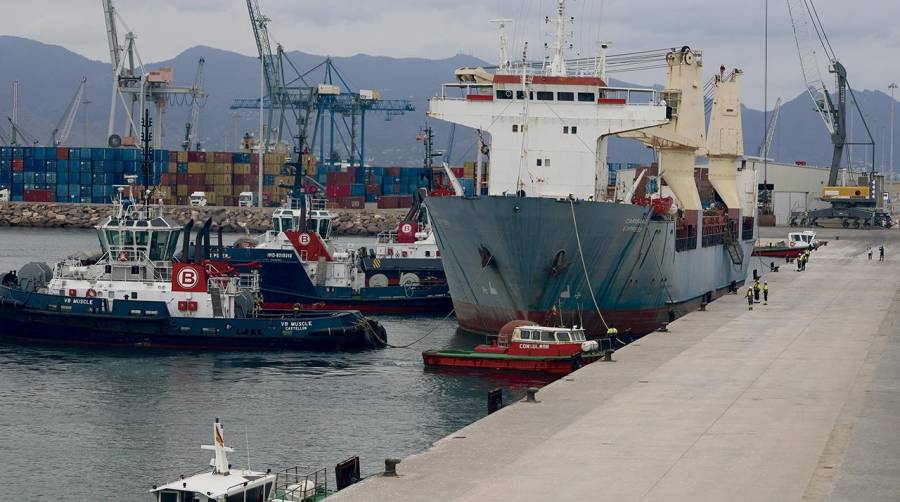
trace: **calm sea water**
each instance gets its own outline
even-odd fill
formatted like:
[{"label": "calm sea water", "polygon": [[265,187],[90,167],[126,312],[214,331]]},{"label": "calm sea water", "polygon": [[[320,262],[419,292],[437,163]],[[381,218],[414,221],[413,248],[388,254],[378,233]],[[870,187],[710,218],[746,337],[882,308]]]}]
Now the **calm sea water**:
[{"label": "calm sea water", "polygon": [[[259,469],[295,466],[330,467],[347,456],[360,455],[365,473],[380,471],[385,457],[404,456],[427,448],[432,442],[485,415],[487,391],[502,387],[506,401],[522,397],[527,386],[548,384],[544,378],[424,370],[419,351],[443,346],[470,347],[482,340],[458,333],[453,319],[423,318],[383,318],[392,345],[405,345],[428,333],[432,334],[410,349],[392,349],[350,354],[310,353],[218,353],[67,348],[0,343],[0,464],[3,470],[0,500],[150,500],[147,489],[206,467],[211,455],[198,446],[211,443],[211,422],[217,417],[224,421],[227,441],[238,450],[229,458],[234,465]],[[28,261],[53,261],[77,251],[96,249],[95,237],[92,231],[21,229],[0,229],[0,271],[16,269]]]}]

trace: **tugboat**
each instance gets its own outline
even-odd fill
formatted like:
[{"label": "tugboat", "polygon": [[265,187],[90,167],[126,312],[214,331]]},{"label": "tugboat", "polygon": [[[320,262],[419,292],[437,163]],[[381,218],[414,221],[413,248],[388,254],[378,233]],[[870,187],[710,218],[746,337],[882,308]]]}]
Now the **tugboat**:
[{"label": "tugboat", "polygon": [[501,332],[497,339],[490,345],[478,345],[473,351],[454,350],[448,349],[424,351],[422,355],[425,366],[536,372],[565,375],[599,359],[605,355],[600,351],[598,342],[594,340],[587,340],[584,329],[576,326],[571,328],[557,327],[547,327],[524,321],[511,321]]},{"label": "tugboat", "polygon": [[295,179],[288,205],[273,211],[272,229],[255,238],[242,238],[213,256],[244,273],[254,268],[260,272],[264,309],[275,311],[291,310],[297,303],[305,310],[355,309],[368,314],[446,314],[452,307],[440,256],[421,197],[398,227],[398,231],[381,234],[374,248],[341,249],[330,240],[334,214],[328,210],[326,200],[312,198],[302,185],[302,176],[298,175]]},{"label": "tugboat", "polygon": [[[29,341],[44,341],[103,346],[229,350],[297,349],[302,350],[352,350],[384,347],[387,343],[384,328],[355,311],[333,312],[305,312],[295,308],[292,315],[265,315],[259,305],[259,276],[255,269],[241,273],[226,263],[210,260],[210,219],[197,233],[192,262],[187,260],[193,220],[183,227],[174,225],[166,219],[161,205],[149,204],[149,190],[143,204],[135,203],[130,185],[117,187],[118,195],[113,202],[113,214],[97,228],[102,256],[95,261],[68,258],[52,268],[42,263],[30,263],[17,272],[4,274],[0,288],[0,336]],[[179,236],[183,232],[181,261],[174,260]]]},{"label": "tugboat", "polygon": [[300,474],[300,468],[294,468],[275,474],[268,470],[262,472],[235,468],[228,462],[227,453],[234,452],[232,448],[225,446],[223,425],[216,419],[213,428],[214,444],[200,446],[205,450],[214,450],[215,456],[210,462],[211,470],[205,470],[189,476],[182,476],[176,481],[160,486],[154,486],[150,491],[156,502],[230,502],[234,501],[301,502],[313,502],[321,500],[331,494],[327,484],[327,471],[322,469],[306,474]]}]

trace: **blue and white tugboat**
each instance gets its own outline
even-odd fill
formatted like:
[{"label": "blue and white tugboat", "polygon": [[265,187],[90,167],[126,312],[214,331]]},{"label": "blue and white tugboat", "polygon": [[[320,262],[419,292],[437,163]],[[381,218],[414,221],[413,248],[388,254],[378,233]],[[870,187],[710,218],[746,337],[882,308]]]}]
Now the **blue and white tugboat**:
[{"label": "blue and white tugboat", "polygon": [[261,273],[260,286],[265,310],[291,310],[296,303],[309,310],[355,309],[367,314],[445,314],[452,309],[449,292],[438,249],[421,196],[396,231],[382,233],[373,247],[343,249],[332,242],[330,237],[334,215],[327,207],[326,201],[310,197],[297,177],[287,206],[274,210],[272,218],[272,229],[255,238],[242,238],[233,245],[212,252],[214,256],[245,273],[254,267]]},{"label": "blue and white tugboat", "polygon": [[[243,274],[224,263],[210,260],[210,220],[197,232],[193,255],[189,253],[192,221],[183,227],[167,221],[162,206],[147,202],[137,203],[131,195],[132,186],[121,186],[113,205],[113,214],[97,228],[102,256],[97,260],[67,259],[51,268],[42,263],[30,263],[20,271],[4,274],[0,287],[0,336],[30,341],[127,347],[251,350],[289,349],[310,350],[351,350],[383,347],[387,344],[384,328],[355,311],[329,312],[307,312],[297,309],[286,315],[266,316],[260,307],[258,273],[252,269]],[[182,260],[173,259],[182,233]]]}]

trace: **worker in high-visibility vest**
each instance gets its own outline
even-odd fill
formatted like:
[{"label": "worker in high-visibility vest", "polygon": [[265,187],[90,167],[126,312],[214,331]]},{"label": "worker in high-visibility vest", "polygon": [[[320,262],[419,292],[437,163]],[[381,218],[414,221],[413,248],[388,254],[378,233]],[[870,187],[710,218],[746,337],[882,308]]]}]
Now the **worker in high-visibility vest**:
[{"label": "worker in high-visibility vest", "polygon": [[768,296],[769,288],[767,281],[764,281],[763,287],[763,291],[764,305],[767,305]]},{"label": "worker in high-visibility vest", "polygon": [[618,332],[617,328],[611,327],[610,326],[607,330],[607,337],[610,338],[615,338],[618,336]]},{"label": "worker in high-visibility vest", "polygon": [[753,310],[754,296],[752,287],[749,287],[747,291],[746,297],[748,302],[748,310]]},{"label": "worker in high-visibility vest", "polygon": [[754,295],[754,300],[759,303],[761,287],[758,279],[756,279],[753,287]]}]

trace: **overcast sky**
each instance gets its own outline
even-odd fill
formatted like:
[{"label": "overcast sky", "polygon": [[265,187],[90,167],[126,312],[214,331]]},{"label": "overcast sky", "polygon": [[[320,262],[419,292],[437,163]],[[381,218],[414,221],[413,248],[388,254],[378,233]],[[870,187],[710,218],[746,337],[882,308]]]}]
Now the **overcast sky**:
[{"label": "overcast sky", "polygon": [[[495,27],[488,20],[509,17],[517,22],[508,30],[514,60],[520,58],[524,39],[529,41],[529,59],[540,59],[552,28],[543,24],[544,15],[554,15],[556,0],[258,0],[264,13],[273,20],[270,27],[274,39],[289,49],[324,55],[346,56],[358,53],[399,57],[443,58],[459,53],[472,54],[492,62],[497,60],[498,45]],[[677,2],[657,0],[569,0],[569,14],[575,17],[573,55],[593,55],[597,36],[614,43],[610,54],[685,45],[703,50],[708,76],[720,65],[743,68],[746,73],[744,101],[752,107],[762,107],[764,0],[681,0]],[[256,51],[244,0],[114,0],[121,16],[136,34],[144,62],[169,59],[188,47],[202,44],[255,56]],[[900,2],[885,0],[816,0],[816,5],[839,58],[848,69],[854,87],[885,90],[892,80],[900,80],[896,48],[900,45]],[[7,0],[1,32],[61,45],[93,59],[108,60],[108,54],[101,0]],[[777,96],[793,97],[804,89],[785,0],[770,0],[770,107]],[[631,82],[652,83],[664,81],[663,69],[615,76]]]}]

